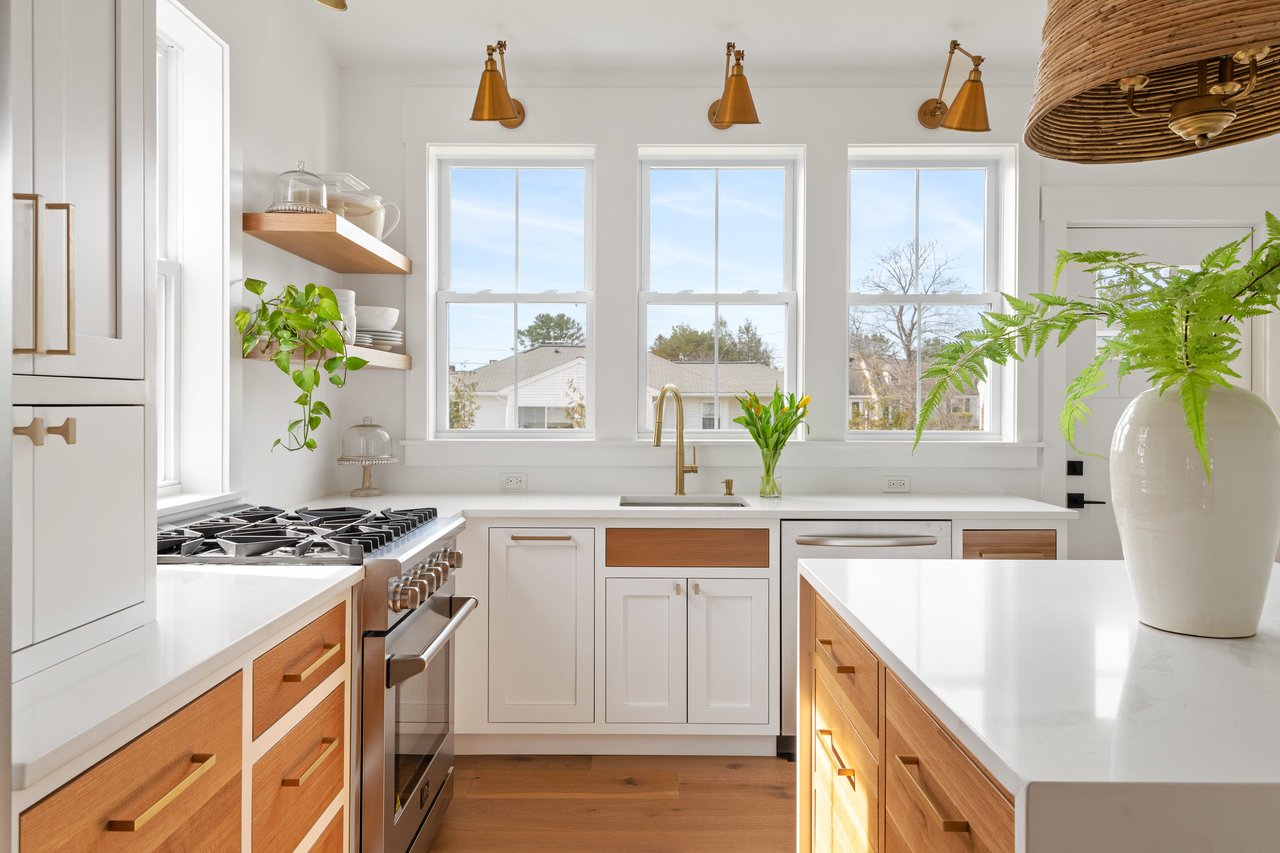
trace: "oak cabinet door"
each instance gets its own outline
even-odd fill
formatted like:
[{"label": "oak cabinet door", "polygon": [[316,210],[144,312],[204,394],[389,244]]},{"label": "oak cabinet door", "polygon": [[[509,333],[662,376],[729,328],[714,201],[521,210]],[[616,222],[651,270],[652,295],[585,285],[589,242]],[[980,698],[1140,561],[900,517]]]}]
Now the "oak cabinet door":
[{"label": "oak cabinet door", "polygon": [[770,585],[768,579],[716,578],[694,578],[689,580],[688,616],[689,722],[711,724],[768,724],[770,709]]},{"label": "oak cabinet door", "polygon": [[687,581],[683,578],[607,578],[606,583],[606,721],[610,723],[683,723],[687,721]]},{"label": "oak cabinet door", "polygon": [[489,718],[491,722],[594,722],[594,529],[491,528],[489,532]]}]

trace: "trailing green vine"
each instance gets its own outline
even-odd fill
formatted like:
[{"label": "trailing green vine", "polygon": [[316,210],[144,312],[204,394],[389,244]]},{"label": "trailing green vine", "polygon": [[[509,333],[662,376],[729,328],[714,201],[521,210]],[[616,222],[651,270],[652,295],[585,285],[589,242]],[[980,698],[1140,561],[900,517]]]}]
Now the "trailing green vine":
[{"label": "trailing green vine", "polygon": [[241,309],[235,316],[235,325],[241,336],[243,356],[248,356],[257,348],[269,354],[277,367],[292,378],[293,383],[301,393],[293,402],[301,408],[300,416],[289,423],[285,437],[274,439],[272,449],[283,446],[287,451],[316,450],[317,442],[312,433],[320,427],[323,418],[332,418],[330,408],[315,395],[324,370],[331,385],[344,387],[349,371],[359,370],[368,363],[365,359],[346,355],[346,345],[341,332],[341,315],[333,290],[310,283],[302,288],[288,284],[279,295],[271,298],[263,297],[267,283],[256,279],[245,279],[245,289],[258,297],[258,305],[251,309]]},{"label": "trailing green vine", "polygon": [[[1250,319],[1276,311],[1280,287],[1280,219],[1267,212],[1267,237],[1244,262],[1237,257],[1252,233],[1209,252],[1197,268],[1180,268],[1152,261],[1136,253],[1106,251],[1060,252],[1051,293],[1030,293],[1025,299],[1004,294],[1009,311],[984,313],[981,328],[961,333],[957,340],[942,347],[922,377],[937,380],[922,401],[917,420],[915,442],[917,447],[930,417],[952,389],[962,394],[988,378],[989,364],[1003,365],[1039,354],[1051,339],[1060,347],[1081,325],[1093,320],[1118,331],[1099,348],[1093,360],[1069,383],[1058,427],[1073,448],[1077,429],[1090,416],[1087,400],[1106,386],[1105,365],[1114,359],[1120,376],[1139,371],[1161,394],[1176,387],[1181,400],[1185,420],[1209,479],[1211,475],[1204,414],[1209,388],[1239,377],[1229,366],[1241,351],[1242,326]],[[1078,264],[1097,278],[1096,297],[1070,298],[1057,294],[1059,276],[1069,264]]]}]

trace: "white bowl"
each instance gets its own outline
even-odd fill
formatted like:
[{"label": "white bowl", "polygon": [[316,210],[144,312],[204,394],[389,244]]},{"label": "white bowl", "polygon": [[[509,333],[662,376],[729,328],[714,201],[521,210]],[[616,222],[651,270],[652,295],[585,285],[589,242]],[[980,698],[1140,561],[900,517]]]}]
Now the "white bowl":
[{"label": "white bowl", "polygon": [[355,310],[356,314],[356,326],[361,331],[389,331],[393,329],[399,318],[400,310],[393,307],[365,305],[357,305]]}]

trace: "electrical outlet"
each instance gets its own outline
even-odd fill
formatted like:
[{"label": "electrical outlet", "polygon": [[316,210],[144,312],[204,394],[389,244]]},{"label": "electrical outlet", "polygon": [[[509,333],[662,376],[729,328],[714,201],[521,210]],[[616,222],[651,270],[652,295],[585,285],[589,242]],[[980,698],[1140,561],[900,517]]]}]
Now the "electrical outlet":
[{"label": "electrical outlet", "polygon": [[887,493],[909,493],[911,490],[910,477],[898,475],[896,476],[886,476],[882,478],[882,492]]},{"label": "electrical outlet", "polygon": [[504,473],[500,475],[500,490],[528,490],[527,477],[525,473]]}]

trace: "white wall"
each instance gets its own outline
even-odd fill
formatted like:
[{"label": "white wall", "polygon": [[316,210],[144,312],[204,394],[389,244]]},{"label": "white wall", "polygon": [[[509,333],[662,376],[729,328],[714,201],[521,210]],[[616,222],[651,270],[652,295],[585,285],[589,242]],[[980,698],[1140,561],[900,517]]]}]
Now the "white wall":
[{"label": "white wall", "polygon": [[[704,120],[713,87],[650,89],[523,88],[513,80],[513,93],[524,101],[530,117],[518,131],[468,121],[473,89],[434,87],[411,71],[347,69],[341,74],[341,168],[352,171],[406,210],[406,223],[389,241],[411,255],[417,267],[404,290],[399,280],[347,277],[362,301],[410,307],[404,326],[416,361],[412,373],[361,377],[352,391],[353,414],[371,414],[399,437],[424,440],[428,433],[418,411],[426,397],[428,357],[425,174],[426,143],[529,143],[594,144],[597,152],[597,329],[607,322],[609,334],[597,336],[595,406],[598,414],[596,447],[551,449],[502,445],[478,449],[437,443],[405,447],[405,454],[426,465],[381,469],[382,481],[404,488],[493,491],[501,471],[528,471],[531,490],[665,491],[670,487],[671,450],[650,448],[635,436],[637,332],[637,144],[800,143],[806,146],[807,241],[802,343],[806,366],[803,389],[814,396],[813,441],[787,450],[782,463],[784,491],[878,491],[882,474],[909,473],[916,491],[996,491],[1041,497],[1040,442],[1059,443],[1052,426],[1040,429],[1038,365],[1024,373],[1018,403],[1021,446],[1012,449],[928,448],[912,457],[902,445],[845,445],[843,439],[844,323],[829,319],[844,314],[846,254],[845,165],[848,144],[1016,143],[1020,138],[1031,89],[987,87],[993,133],[977,136],[924,130],[915,121],[916,106],[930,92],[912,88],[768,89],[755,80],[754,94],[764,125],[715,131]],[[1040,186],[1210,186],[1276,183],[1280,140],[1273,139],[1167,162],[1121,166],[1076,166],[1042,160],[1024,150],[1020,157],[1017,278],[1021,292],[1041,286]],[[713,491],[726,475],[750,484],[759,473],[751,448],[702,447],[703,473],[690,479],[690,491]]]},{"label": "white wall", "polygon": [[[335,171],[339,104],[339,69],[317,37],[309,37],[319,16],[334,13],[312,2],[271,2],[248,5],[217,0],[182,0],[189,10],[230,46],[231,280],[252,276],[275,284],[312,282],[341,287],[341,276],[241,233],[241,212],[263,210],[272,200],[275,176],[304,159],[312,171]],[[336,458],[342,431],[350,422],[340,393],[329,391],[324,397],[334,410],[334,423],[322,425],[317,452],[269,452],[272,441],[296,415],[292,381],[268,362],[243,363],[233,351],[231,410],[232,448],[231,469],[232,488],[244,490],[249,500],[288,505],[331,490],[337,479]],[[235,284],[232,301],[236,307],[242,290]]]}]

